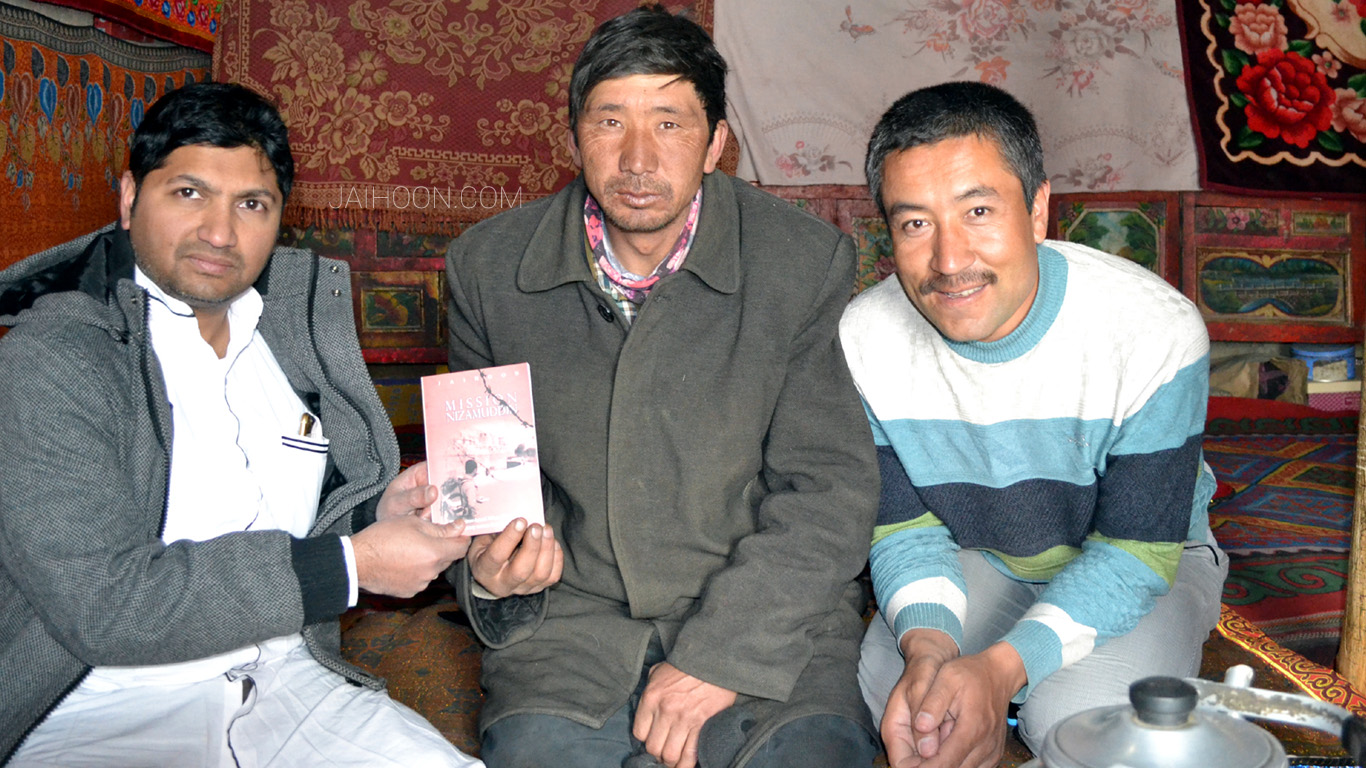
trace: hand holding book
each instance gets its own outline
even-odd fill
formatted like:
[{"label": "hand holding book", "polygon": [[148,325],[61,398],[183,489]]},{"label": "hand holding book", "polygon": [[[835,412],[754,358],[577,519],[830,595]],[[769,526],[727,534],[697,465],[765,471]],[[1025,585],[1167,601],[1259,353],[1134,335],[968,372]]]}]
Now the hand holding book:
[{"label": "hand holding book", "polygon": [[470,538],[464,534],[463,520],[447,525],[434,524],[416,515],[399,515],[380,520],[351,536],[356,563],[356,574],[359,588],[368,592],[406,598],[414,596],[442,574],[451,564],[465,555],[470,545]]},{"label": "hand holding book", "polygon": [[529,524],[521,518],[512,521],[500,534],[478,536],[471,543],[467,557],[475,581],[496,598],[537,593],[559,581],[563,568],[563,551],[550,526],[539,524]]},{"label": "hand holding book", "polygon": [[431,507],[438,499],[438,490],[429,483],[427,463],[423,461],[415,464],[402,471],[386,488],[378,503],[376,511],[376,519],[381,520],[402,515],[415,515],[431,521]]}]

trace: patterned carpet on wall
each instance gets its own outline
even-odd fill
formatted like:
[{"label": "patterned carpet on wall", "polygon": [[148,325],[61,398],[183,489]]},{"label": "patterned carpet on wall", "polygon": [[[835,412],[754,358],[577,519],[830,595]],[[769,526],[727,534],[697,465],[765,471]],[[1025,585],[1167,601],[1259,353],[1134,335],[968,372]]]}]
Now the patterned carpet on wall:
[{"label": "patterned carpet on wall", "polygon": [[1343,413],[1340,418],[1306,417],[1211,419],[1204,455],[1220,481],[1220,492],[1211,508],[1211,525],[1222,548],[1230,555],[1231,565],[1222,600],[1280,644],[1328,667],[1336,655],[1345,599],[1345,584],[1353,502],[1356,436],[1355,419]]}]

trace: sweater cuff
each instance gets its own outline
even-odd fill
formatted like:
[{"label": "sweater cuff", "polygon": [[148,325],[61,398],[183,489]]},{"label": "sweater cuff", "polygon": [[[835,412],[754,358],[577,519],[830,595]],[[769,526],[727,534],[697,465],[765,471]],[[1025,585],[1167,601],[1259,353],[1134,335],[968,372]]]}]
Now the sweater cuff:
[{"label": "sweater cuff", "polygon": [[1063,666],[1061,643],[1057,635],[1048,627],[1038,621],[1020,620],[1001,640],[1010,644],[1020,656],[1026,671],[1027,683],[1011,700],[1017,704],[1022,704],[1039,682]]},{"label": "sweater cuff", "polygon": [[349,586],[349,578],[340,537],[330,534],[309,538],[291,538],[292,566],[298,579],[304,615],[303,624],[307,625],[333,619],[345,611]]},{"label": "sweater cuff", "polygon": [[950,637],[961,650],[963,642],[963,628],[957,616],[948,606],[932,603],[918,603],[903,607],[889,623],[893,636],[897,641],[899,647],[903,635],[914,629],[930,629],[942,631]]}]

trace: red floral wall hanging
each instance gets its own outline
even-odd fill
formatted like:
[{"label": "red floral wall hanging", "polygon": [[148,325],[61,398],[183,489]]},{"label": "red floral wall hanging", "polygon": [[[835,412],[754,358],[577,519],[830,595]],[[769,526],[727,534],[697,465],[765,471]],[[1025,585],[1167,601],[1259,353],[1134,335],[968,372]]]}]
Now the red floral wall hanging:
[{"label": "red floral wall hanging", "polygon": [[1207,188],[1257,193],[1300,193],[1329,196],[1366,194],[1366,0],[1181,0],[1183,42],[1187,61],[1187,85],[1201,158],[1201,182]]}]

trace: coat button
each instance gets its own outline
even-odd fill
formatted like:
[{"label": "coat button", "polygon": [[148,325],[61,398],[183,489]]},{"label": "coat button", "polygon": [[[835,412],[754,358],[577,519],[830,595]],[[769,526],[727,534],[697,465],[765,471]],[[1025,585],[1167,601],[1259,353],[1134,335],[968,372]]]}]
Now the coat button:
[{"label": "coat button", "polygon": [[339,297],[341,295],[341,291],[338,289],[333,289],[331,294],[335,297]]},{"label": "coat button", "polygon": [[339,272],[339,266],[337,265],[333,265],[329,268],[332,273],[336,273]]},{"label": "coat button", "polygon": [[615,321],[615,317],[608,307],[599,303],[598,308],[599,313],[605,321],[611,323]]}]

